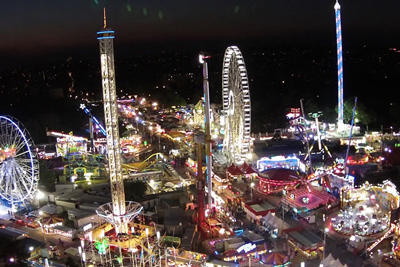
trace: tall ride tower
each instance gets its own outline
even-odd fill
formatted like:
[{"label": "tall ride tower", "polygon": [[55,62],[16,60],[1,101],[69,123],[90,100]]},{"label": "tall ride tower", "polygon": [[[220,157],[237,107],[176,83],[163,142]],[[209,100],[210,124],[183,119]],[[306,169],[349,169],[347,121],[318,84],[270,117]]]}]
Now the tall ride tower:
[{"label": "tall ride tower", "polygon": [[343,126],[343,122],[344,118],[343,111],[343,68],[342,47],[342,42],[341,23],[340,6],[338,2],[338,0],[336,0],[336,2],[334,6],[335,11],[336,25],[336,29],[337,51],[337,55],[338,77],[338,125],[339,131]]},{"label": "tall ride tower", "polygon": [[104,12],[104,28],[97,33],[99,42],[102,80],[105,122],[107,137],[107,150],[112,200],[112,208],[110,211],[111,205],[109,204],[102,217],[108,217],[108,220],[114,224],[117,233],[128,233],[127,219],[126,214],[126,207],[122,171],[120,151],[120,144],[118,120],[116,90],[115,78],[114,59],[113,41],[114,37],[114,31],[107,27],[105,9]]}]

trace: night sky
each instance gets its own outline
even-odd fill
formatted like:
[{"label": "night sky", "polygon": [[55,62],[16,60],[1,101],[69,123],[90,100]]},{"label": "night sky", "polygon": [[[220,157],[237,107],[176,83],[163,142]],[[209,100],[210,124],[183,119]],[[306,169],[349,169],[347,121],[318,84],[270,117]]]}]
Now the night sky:
[{"label": "night sky", "polygon": [[[102,9],[106,6],[108,23],[116,32],[116,45],[130,44],[155,46],[161,49],[179,44],[183,46],[190,44],[208,47],[219,41],[227,45],[242,43],[267,44],[283,43],[294,44],[299,43],[326,44],[335,43],[335,33],[334,0],[244,0],[231,0],[227,1],[217,0],[134,0],[74,0],[66,1],[34,0],[8,1],[2,0],[0,11],[0,56],[5,62],[10,59],[17,58],[26,60],[33,56],[63,53],[85,47],[95,47],[97,43],[95,32],[102,27]],[[354,43],[375,43],[395,46],[400,43],[400,17],[397,13],[400,9],[400,0],[341,0],[343,41],[344,46]]]}]

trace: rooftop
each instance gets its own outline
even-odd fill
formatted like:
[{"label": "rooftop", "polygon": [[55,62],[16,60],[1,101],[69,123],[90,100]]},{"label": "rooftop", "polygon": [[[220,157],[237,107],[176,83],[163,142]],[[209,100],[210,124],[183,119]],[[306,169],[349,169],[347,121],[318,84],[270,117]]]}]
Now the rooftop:
[{"label": "rooftop", "polygon": [[261,212],[263,211],[270,210],[274,209],[274,205],[273,207],[270,203],[266,202],[262,202],[262,203],[253,204],[249,205],[251,208],[257,212]]},{"label": "rooftop", "polygon": [[297,231],[289,232],[288,235],[292,237],[294,239],[299,243],[306,247],[309,247],[316,244],[320,244],[324,241],[323,240],[313,233],[307,230],[303,230],[301,231]]}]

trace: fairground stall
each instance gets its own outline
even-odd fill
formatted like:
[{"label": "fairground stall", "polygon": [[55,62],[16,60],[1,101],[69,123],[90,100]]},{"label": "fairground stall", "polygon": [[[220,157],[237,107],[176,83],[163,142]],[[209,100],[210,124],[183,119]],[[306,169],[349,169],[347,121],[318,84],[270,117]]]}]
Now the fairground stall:
[{"label": "fairground stall", "polygon": [[293,231],[285,233],[288,244],[291,247],[301,255],[308,260],[318,258],[323,251],[324,247],[323,239],[322,239],[310,231],[304,229],[300,231]]},{"label": "fairground stall", "polygon": [[51,132],[47,132],[47,136],[55,137],[57,138],[56,149],[56,153],[57,157],[67,157],[71,155],[78,154],[86,154],[87,152],[87,144],[88,140],[85,138],[77,136],[73,136],[72,132],[69,134],[60,133],[52,131]]}]

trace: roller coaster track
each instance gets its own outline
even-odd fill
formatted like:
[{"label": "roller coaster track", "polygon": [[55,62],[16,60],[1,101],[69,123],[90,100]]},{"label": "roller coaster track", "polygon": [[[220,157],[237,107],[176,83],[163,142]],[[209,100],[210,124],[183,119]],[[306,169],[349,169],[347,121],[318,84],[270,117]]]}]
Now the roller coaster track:
[{"label": "roller coaster track", "polygon": [[136,166],[134,166],[138,163],[122,164],[122,166],[123,168],[131,170],[136,170],[140,171],[149,170],[150,167],[157,163],[160,159],[161,158],[162,160],[165,156],[161,153],[154,153],[147,158]]},{"label": "roller coaster track", "polygon": [[[151,168],[151,167],[165,157],[162,153],[154,153],[144,160],[145,161],[126,164],[122,164],[122,167],[124,170],[133,171],[137,172],[137,176],[140,176],[140,174],[147,173],[148,175],[157,174],[161,171],[160,170],[156,168]],[[73,160],[69,165],[66,161],[67,164],[64,166],[68,166],[68,165],[72,168],[97,168],[106,170],[105,166],[100,166],[100,163],[95,163],[98,165],[91,165],[83,159],[81,160]],[[96,156],[95,155],[87,153],[85,153],[85,157],[88,157],[90,155]]]}]

